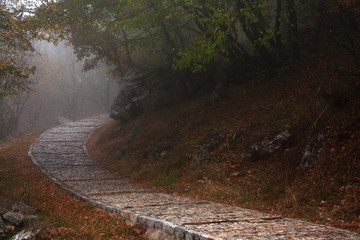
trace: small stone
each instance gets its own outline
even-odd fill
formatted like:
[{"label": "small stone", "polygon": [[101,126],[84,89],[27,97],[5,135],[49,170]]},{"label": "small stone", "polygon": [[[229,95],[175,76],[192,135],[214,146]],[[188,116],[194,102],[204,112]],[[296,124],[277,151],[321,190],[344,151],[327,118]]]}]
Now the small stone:
[{"label": "small stone", "polygon": [[36,235],[34,232],[30,231],[27,231],[23,230],[17,234],[9,239],[10,240],[34,240],[36,239]]},{"label": "small stone", "polygon": [[150,219],[146,219],[145,222],[146,228],[151,229],[153,229],[155,226],[154,220]]},{"label": "small stone", "polygon": [[163,229],[167,234],[171,235],[174,235],[174,226],[173,226],[169,224],[165,224],[163,225]]},{"label": "small stone", "polygon": [[3,218],[10,223],[14,224],[15,225],[21,225],[19,224],[23,223],[25,217],[22,213],[16,212],[14,212],[10,211],[3,215]]},{"label": "small stone", "polygon": [[163,222],[159,220],[154,220],[154,228],[157,229],[163,229]]},{"label": "small stone", "polygon": [[5,224],[0,216],[0,238],[4,237],[5,236],[5,232],[6,228]]},{"label": "small stone", "polygon": [[45,229],[41,228],[35,231],[36,235],[43,235],[48,234],[48,231]]},{"label": "small stone", "polygon": [[14,204],[13,203],[12,210],[15,212],[19,212],[25,214],[33,214],[39,211],[38,210],[38,209],[27,204],[22,202],[18,202]]},{"label": "small stone", "polygon": [[179,227],[175,227],[175,235],[176,239],[184,239],[185,237],[185,233],[184,229],[183,229]]},{"label": "small stone", "polygon": [[39,217],[35,215],[28,215],[24,218],[23,222],[28,225],[40,219],[39,218]]},{"label": "small stone", "polygon": [[129,222],[133,224],[139,223],[138,222],[138,215],[137,214],[129,213],[130,217],[129,218]]},{"label": "small stone", "polygon": [[185,240],[194,240],[193,234],[190,232],[186,232],[185,235]]},{"label": "small stone", "polygon": [[137,219],[137,221],[139,224],[140,225],[144,227],[146,227],[146,218],[143,216],[139,216]]},{"label": "small stone", "polygon": [[167,141],[162,141],[158,143],[157,143],[154,150],[153,149],[152,155],[155,156],[159,156],[163,157],[167,155],[167,154],[172,148],[171,144]]},{"label": "small stone", "polygon": [[150,229],[146,232],[145,236],[147,239],[152,240],[175,240],[174,236],[169,235],[164,232],[163,230],[157,229]]}]

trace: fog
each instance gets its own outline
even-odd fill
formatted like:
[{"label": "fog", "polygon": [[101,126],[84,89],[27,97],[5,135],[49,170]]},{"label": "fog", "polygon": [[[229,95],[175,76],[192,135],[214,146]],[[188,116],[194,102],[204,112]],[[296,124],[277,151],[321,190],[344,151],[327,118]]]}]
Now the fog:
[{"label": "fog", "polygon": [[44,130],[59,124],[58,118],[61,117],[72,120],[76,120],[101,113],[108,112],[110,105],[117,93],[117,84],[112,76],[108,67],[104,66],[98,66],[95,70],[82,71],[83,66],[83,62],[78,62],[71,46],[61,41],[56,47],[53,43],[43,41],[35,43],[36,53],[29,56],[26,62],[31,66],[36,66],[35,74],[30,77],[30,82],[29,89],[23,92],[19,92],[17,96],[7,96],[0,107],[1,112],[0,121],[2,125],[0,135],[15,135]]}]

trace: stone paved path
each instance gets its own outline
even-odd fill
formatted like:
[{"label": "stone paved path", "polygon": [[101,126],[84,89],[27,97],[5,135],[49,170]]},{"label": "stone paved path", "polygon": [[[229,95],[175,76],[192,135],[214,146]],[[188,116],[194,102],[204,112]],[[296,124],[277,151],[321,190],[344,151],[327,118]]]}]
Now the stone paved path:
[{"label": "stone paved path", "polygon": [[138,223],[150,229],[160,229],[178,239],[196,240],[211,239],[340,239],[360,239],[359,235],[347,231],[318,225],[307,222],[291,219],[242,208],[155,192],[130,183],[115,176],[98,166],[88,155],[86,149],[86,142],[92,131],[100,126],[104,121],[109,120],[105,115],[76,122],[70,122],[49,130],[43,134],[31,148],[29,154],[35,164],[56,183],[75,197],[85,200],[97,207],[119,215],[134,223]]}]

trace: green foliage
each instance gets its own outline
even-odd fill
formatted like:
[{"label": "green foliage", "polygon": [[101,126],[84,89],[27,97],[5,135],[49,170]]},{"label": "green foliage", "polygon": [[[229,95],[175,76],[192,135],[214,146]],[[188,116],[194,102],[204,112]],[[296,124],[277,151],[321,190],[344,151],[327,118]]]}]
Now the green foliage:
[{"label": "green foliage", "polygon": [[[210,64],[221,56],[229,57],[238,56],[246,52],[246,48],[242,40],[244,34],[248,36],[253,47],[264,46],[275,37],[276,31],[269,25],[271,9],[264,0],[250,1],[205,1],[194,0],[166,2],[161,0],[109,1],[86,0],[88,1],[57,1],[58,9],[54,18],[58,20],[58,15],[63,15],[62,21],[67,33],[71,33],[70,40],[75,47],[79,58],[88,60],[92,68],[101,60],[117,65],[120,70],[124,70],[138,62],[139,55],[148,59],[147,64],[153,65],[166,63],[176,70],[190,69],[194,73],[205,71]],[[159,60],[154,62],[155,56],[160,56]],[[54,7],[50,5],[50,10]]]},{"label": "green foliage", "polygon": [[255,199],[253,199],[249,196],[247,195],[245,195],[243,196],[236,201],[238,204],[245,204],[255,202]]},{"label": "green foliage", "polygon": [[[79,59],[85,59],[87,63],[86,69],[94,68],[100,61],[114,65],[121,74],[134,65],[140,68],[155,68],[159,66],[171,67],[175,70],[189,70],[194,73],[206,71],[211,64],[223,58],[237,64],[250,56],[257,56],[269,65],[273,65],[277,58],[294,59],[299,58],[301,47],[306,45],[320,48],[320,34],[325,35],[336,30],[344,33],[341,38],[333,40],[358,60],[360,55],[357,48],[358,26],[353,33],[349,30],[358,24],[359,4],[354,1],[327,1],[263,0],[223,0],[219,1],[185,0],[166,1],[162,0],[140,0],[130,1],[126,0],[112,1],[86,0],[82,1],[68,0],[53,1],[40,9],[38,15],[50,35],[57,31],[58,37],[63,37],[69,34],[68,38],[75,48]],[[311,33],[300,37],[298,29],[298,24]],[[316,38],[309,37],[312,33]],[[349,37],[344,41],[344,35]]]},{"label": "green foliage", "polygon": [[121,228],[118,233],[121,236],[131,236],[135,235],[135,234],[134,230],[130,227],[128,226],[124,226],[126,227]]},{"label": "green foliage", "polygon": [[[210,5],[207,8],[211,9],[212,15],[208,17],[204,17],[197,19],[201,24],[201,25],[206,26],[206,31],[201,35],[195,38],[193,44],[192,44],[186,48],[182,49],[178,52],[178,57],[174,65],[174,69],[185,69],[189,68],[193,73],[198,73],[206,70],[206,66],[208,66],[211,62],[222,54],[227,55],[231,46],[228,42],[228,38],[230,33],[230,29],[229,27],[232,20],[231,13],[226,11],[223,9],[217,9]],[[187,18],[194,18],[194,15],[188,15]]]},{"label": "green foliage", "polygon": [[175,184],[178,180],[178,178],[175,174],[172,174],[168,175],[164,181],[164,185],[166,186],[170,186]]}]

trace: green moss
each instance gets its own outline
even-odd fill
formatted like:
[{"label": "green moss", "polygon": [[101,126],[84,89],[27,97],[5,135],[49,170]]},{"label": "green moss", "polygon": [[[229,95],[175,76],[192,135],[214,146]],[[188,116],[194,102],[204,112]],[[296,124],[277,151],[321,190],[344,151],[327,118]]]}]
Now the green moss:
[{"label": "green moss", "polygon": [[166,186],[171,186],[177,183],[178,182],[178,178],[175,174],[171,174],[169,175],[164,179],[163,184]]},{"label": "green moss", "polygon": [[250,203],[254,201],[254,199],[248,195],[245,195],[236,200],[236,203],[239,204],[243,205],[244,204]]}]

